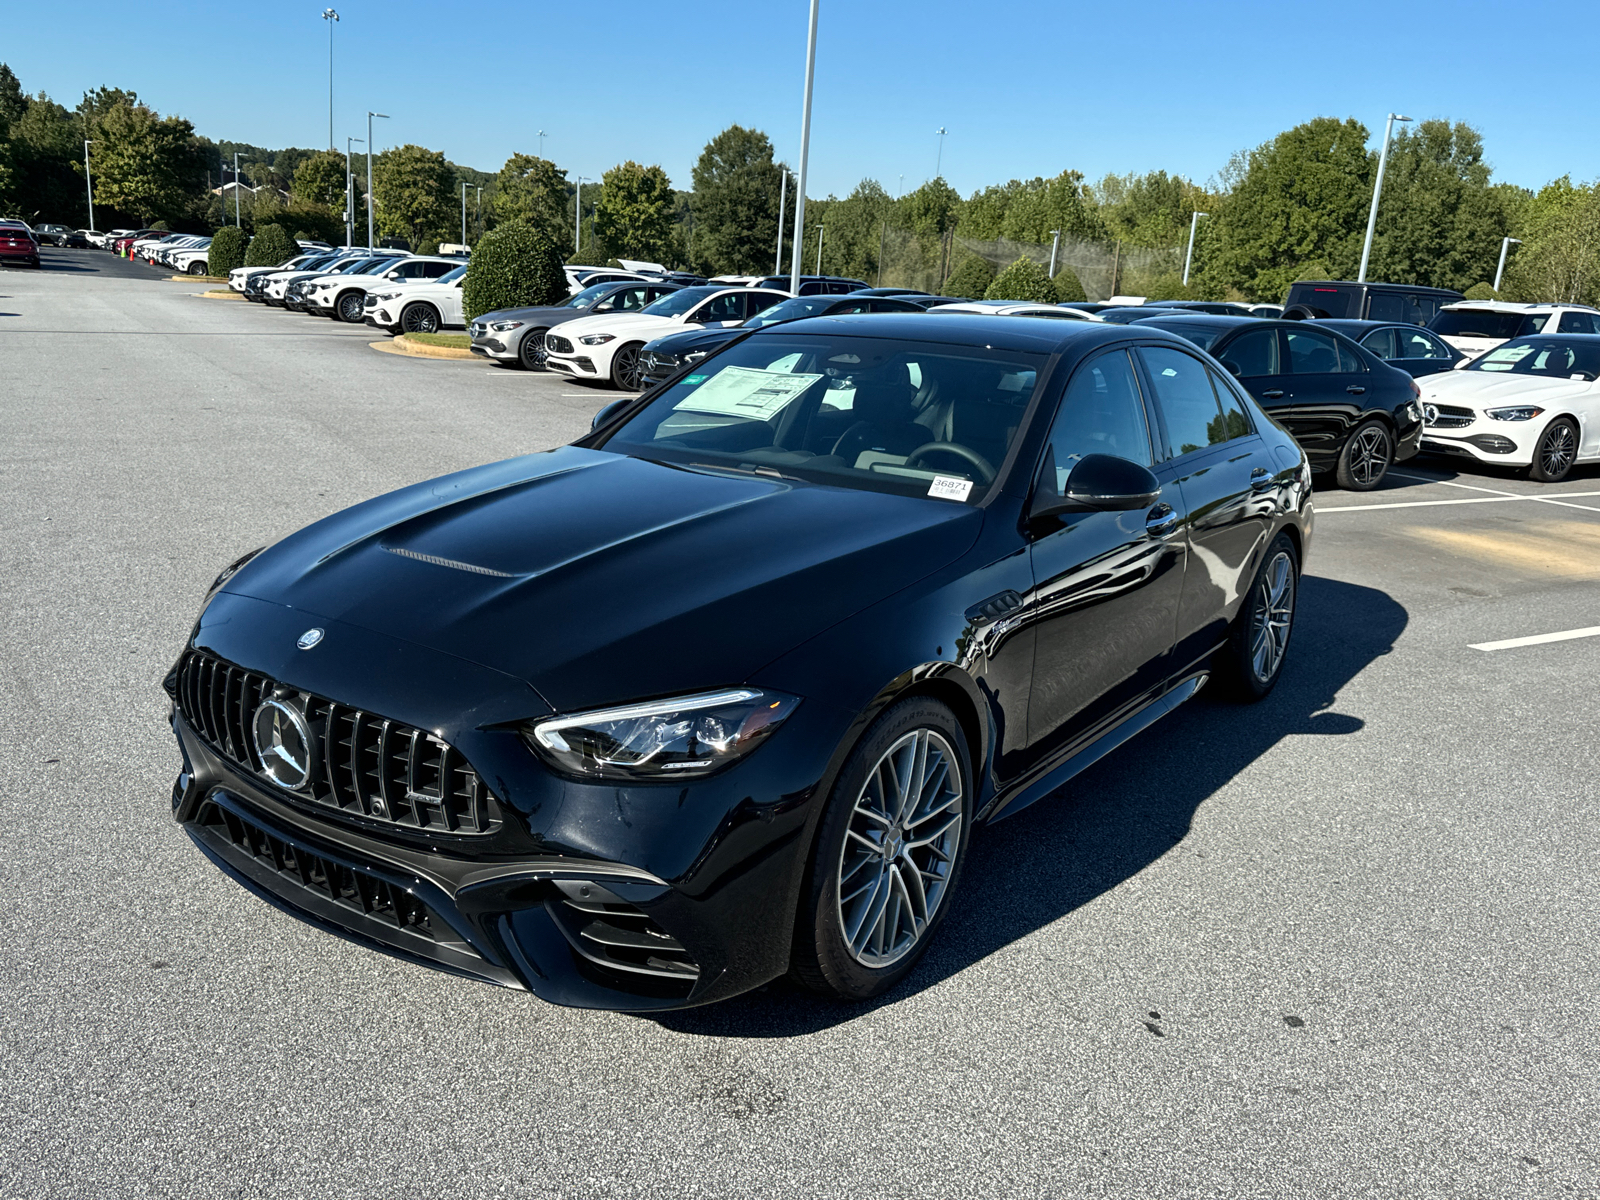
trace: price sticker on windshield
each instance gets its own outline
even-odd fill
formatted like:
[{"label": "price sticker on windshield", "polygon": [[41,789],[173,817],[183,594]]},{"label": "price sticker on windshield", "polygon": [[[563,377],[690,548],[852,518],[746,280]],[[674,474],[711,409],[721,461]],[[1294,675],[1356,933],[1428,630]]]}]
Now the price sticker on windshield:
[{"label": "price sticker on windshield", "polygon": [[973,485],[972,480],[943,476],[936,476],[930,485],[927,495],[932,498],[939,498],[960,501],[966,501],[971,492]]}]

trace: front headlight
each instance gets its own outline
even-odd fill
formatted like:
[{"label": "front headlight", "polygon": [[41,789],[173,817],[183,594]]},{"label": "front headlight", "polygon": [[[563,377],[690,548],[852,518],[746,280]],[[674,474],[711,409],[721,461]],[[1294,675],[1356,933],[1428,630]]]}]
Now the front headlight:
[{"label": "front headlight", "polygon": [[1503,421],[1526,421],[1541,415],[1544,409],[1534,406],[1515,406],[1484,410],[1485,414],[1492,419]]},{"label": "front headlight", "polygon": [[397,291],[393,291],[369,296],[367,304],[380,303],[396,298],[400,293]]},{"label": "front headlight", "polygon": [[489,328],[496,332],[506,332],[520,327],[525,323],[518,320],[509,320],[491,324]]},{"label": "front headlight", "polygon": [[616,780],[655,781],[705,776],[742,758],[766,740],[799,705],[797,697],[750,688],[738,688],[531,722],[522,727],[522,735],[530,748],[560,770],[573,775]]},{"label": "front headlight", "polygon": [[605,344],[615,339],[615,335],[606,334],[585,335],[578,339],[584,345],[596,346]]}]

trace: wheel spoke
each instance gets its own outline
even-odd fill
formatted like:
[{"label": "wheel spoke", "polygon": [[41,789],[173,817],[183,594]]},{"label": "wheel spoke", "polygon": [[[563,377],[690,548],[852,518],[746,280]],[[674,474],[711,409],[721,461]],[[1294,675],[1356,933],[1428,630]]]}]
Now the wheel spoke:
[{"label": "wheel spoke", "polygon": [[876,931],[882,920],[890,889],[886,885],[887,871],[880,870],[873,879],[871,896],[859,907],[854,923],[846,929],[845,941],[859,953],[865,943]]}]

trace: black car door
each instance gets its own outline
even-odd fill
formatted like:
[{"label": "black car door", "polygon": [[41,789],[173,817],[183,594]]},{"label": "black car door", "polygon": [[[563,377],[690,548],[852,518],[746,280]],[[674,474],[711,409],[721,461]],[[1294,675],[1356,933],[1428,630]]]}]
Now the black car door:
[{"label": "black car door", "polygon": [[1157,407],[1158,450],[1165,459],[1157,477],[1173,476],[1187,514],[1188,561],[1176,629],[1172,673],[1181,675],[1193,670],[1224,640],[1263,552],[1275,509],[1272,490],[1280,470],[1234,385],[1184,349],[1147,345],[1137,351]]},{"label": "black car door", "polygon": [[1088,453],[1112,454],[1155,469],[1165,487],[1153,509],[1121,512],[1075,512],[1045,519],[1029,530],[1034,586],[1025,610],[1035,629],[1034,669],[1028,716],[1029,762],[1050,759],[1098,734],[1159,688],[1167,676],[1185,567],[1182,498],[1170,472],[1163,476],[1156,462],[1147,409],[1129,350],[1117,348],[1090,359],[1076,370],[1057,408],[1035,488],[1061,495],[1073,465]]},{"label": "black car door", "polygon": [[1284,342],[1283,360],[1289,372],[1291,395],[1271,406],[1272,415],[1288,429],[1306,453],[1313,470],[1333,470],[1348,435],[1370,403],[1364,398],[1372,385],[1363,363],[1329,333],[1311,328],[1303,321],[1299,327],[1281,329]]}]

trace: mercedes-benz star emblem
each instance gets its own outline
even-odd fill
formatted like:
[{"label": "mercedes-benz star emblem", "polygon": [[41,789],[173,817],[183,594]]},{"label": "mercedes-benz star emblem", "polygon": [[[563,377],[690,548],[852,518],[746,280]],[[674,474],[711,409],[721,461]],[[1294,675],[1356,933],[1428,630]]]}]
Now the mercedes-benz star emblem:
[{"label": "mercedes-benz star emblem", "polygon": [[262,772],[276,784],[290,790],[302,790],[312,777],[314,745],[310,729],[302,713],[290,703],[276,699],[268,699],[256,709],[252,722],[253,739],[262,764]]},{"label": "mercedes-benz star emblem", "polygon": [[319,644],[324,639],[324,631],[321,627],[309,629],[297,639],[297,647],[301,650],[308,650]]},{"label": "mercedes-benz star emblem", "polygon": [[1430,425],[1435,424],[1439,417],[1439,409],[1437,405],[1431,403],[1424,406],[1424,414],[1426,423]]}]

